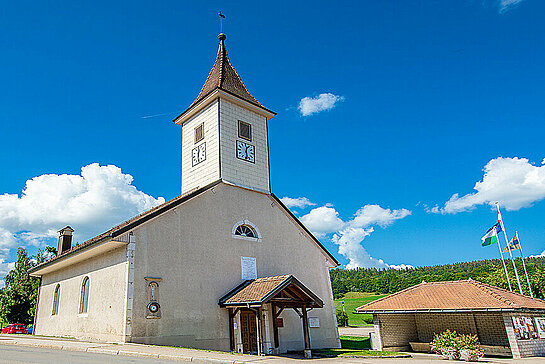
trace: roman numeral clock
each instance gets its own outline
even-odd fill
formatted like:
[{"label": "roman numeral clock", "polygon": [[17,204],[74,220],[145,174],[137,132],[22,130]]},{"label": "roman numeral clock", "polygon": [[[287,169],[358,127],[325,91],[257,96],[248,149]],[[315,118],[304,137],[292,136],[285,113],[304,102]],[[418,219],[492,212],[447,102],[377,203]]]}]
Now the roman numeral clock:
[{"label": "roman numeral clock", "polygon": [[236,157],[239,159],[247,161],[253,163],[255,163],[255,149],[254,145],[249,144],[245,142],[238,140],[236,142]]}]

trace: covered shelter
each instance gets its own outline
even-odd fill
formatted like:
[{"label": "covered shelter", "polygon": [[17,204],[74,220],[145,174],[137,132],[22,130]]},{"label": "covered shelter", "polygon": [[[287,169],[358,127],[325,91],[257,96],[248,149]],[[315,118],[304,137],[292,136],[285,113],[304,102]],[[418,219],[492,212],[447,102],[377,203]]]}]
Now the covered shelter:
[{"label": "covered shelter", "polygon": [[442,282],[424,282],[357,308],[356,313],[372,313],[373,317],[375,339],[373,345],[375,349],[427,351],[434,335],[449,329],[460,333],[477,335],[486,355],[510,356],[517,358],[545,355],[545,302],[470,279],[465,280]]},{"label": "covered shelter", "polygon": [[[323,301],[313,293],[292,275],[283,275],[247,280],[238,286],[219,300],[219,305],[229,311],[229,331],[231,351],[257,353],[258,355],[278,352],[281,341],[279,329],[284,323],[280,315],[286,309],[293,309],[301,319],[305,356],[310,357],[311,353],[311,347],[308,312],[315,308],[323,308]],[[270,339],[272,326],[272,344]]]}]

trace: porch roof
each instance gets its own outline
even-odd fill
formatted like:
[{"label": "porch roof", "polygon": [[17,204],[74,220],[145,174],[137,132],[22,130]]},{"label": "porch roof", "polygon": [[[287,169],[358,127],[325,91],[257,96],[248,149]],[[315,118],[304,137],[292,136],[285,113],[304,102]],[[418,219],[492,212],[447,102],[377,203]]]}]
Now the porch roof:
[{"label": "porch roof", "polygon": [[219,306],[224,307],[259,306],[268,303],[273,303],[280,307],[298,307],[319,308],[323,307],[323,303],[321,299],[312,292],[292,275],[283,275],[279,276],[266,277],[245,281],[219,300]]}]

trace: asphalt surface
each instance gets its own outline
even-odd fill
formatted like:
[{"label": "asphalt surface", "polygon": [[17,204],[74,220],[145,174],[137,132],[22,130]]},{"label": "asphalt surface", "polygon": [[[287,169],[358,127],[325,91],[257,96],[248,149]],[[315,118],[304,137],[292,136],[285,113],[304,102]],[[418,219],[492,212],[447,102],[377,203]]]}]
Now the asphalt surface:
[{"label": "asphalt surface", "polygon": [[62,364],[66,363],[75,364],[95,364],[100,363],[111,364],[126,363],[142,364],[185,363],[182,361],[177,361],[131,357],[118,355],[118,356],[103,354],[62,350],[28,347],[12,345],[0,345],[0,364],[9,363],[9,364],[28,363],[48,364],[55,363]]}]

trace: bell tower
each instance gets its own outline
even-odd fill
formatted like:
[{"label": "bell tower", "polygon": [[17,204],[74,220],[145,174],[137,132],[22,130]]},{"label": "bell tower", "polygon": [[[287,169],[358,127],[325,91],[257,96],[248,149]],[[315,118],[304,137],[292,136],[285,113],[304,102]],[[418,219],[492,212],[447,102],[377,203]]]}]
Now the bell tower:
[{"label": "bell tower", "polygon": [[175,123],[182,126],[182,194],[198,189],[218,180],[222,180],[239,186],[263,192],[270,193],[268,138],[267,123],[275,114],[257,101],[249,92],[229,60],[225,45],[226,34],[219,33],[219,48],[215,62],[196,100],[182,113],[174,119]]}]

